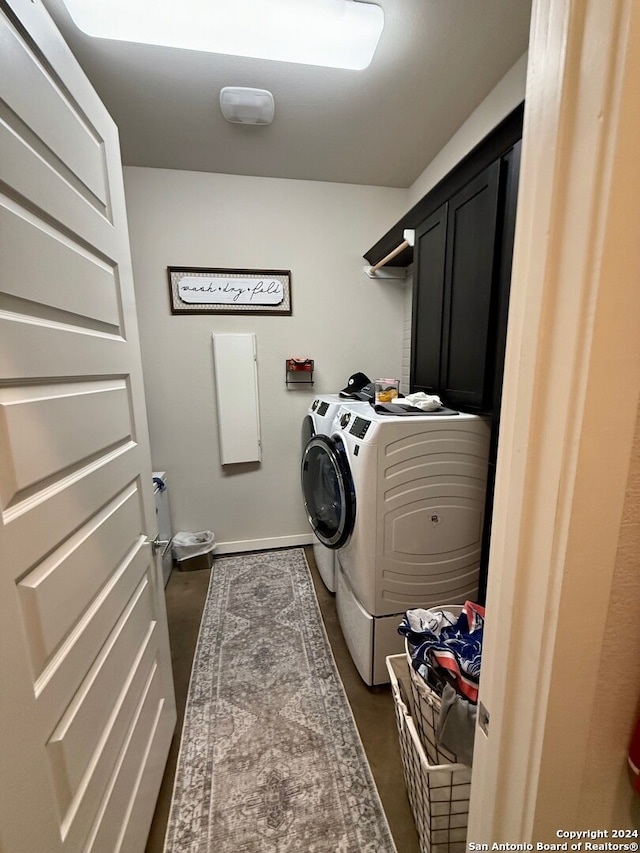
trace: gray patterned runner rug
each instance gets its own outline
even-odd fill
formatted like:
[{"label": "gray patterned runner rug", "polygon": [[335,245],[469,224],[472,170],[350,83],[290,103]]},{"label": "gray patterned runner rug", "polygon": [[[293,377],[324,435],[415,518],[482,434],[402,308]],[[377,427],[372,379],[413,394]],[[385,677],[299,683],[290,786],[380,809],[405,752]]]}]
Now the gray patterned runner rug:
[{"label": "gray patterned runner rug", "polygon": [[328,642],[303,549],[292,549],[215,559],[193,666],[164,853],[392,853],[395,848],[357,729]]}]

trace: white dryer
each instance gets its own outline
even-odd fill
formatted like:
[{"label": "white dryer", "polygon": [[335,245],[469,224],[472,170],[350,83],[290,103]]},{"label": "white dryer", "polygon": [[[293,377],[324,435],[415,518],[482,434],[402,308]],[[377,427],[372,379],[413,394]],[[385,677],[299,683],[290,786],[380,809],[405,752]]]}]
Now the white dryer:
[{"label": "white dryer", "polygon": [[[311,404],[303,420],[301,431],[301,443],[303,456],[310,439],[318,435],[327,436],[331,434],[333,422],[337,413],[348,400],[355,408],[365,410],[371,407],[368,402],[351,401],[339,394],[327,394],[316,397]],[[336,561],[334,546],[329,546],[323,534],[318,535],[313,519],[308,513],[309,520],[316,537],[313,547],[314,558],[320,575],[326,587],[332,592],[336,591],[335,573]],[[325,475],[325,466],[313,466],[308,471],[306,479],[306,488],[315,492],[319,490],[326,493],[321,484],[311,482],[315,478],[322,481]],[[330,509],[326,506],[325,515],[330,513]],[[305,479],[303,475],[303,494],[305,489]]]},{"label": "white dryer", "polygon": [[309,442],[307,453],[332,463],[336,481],[330,486],[342,503],[341,545],[336,580],[336,603],[343,634],[360,675],[368,685],[389,681],[384,658],[403,649],[397,628],[404,612],[410,608],[461,603],[477,596],[488,460],[490,429],[487,418],[443,409],[430,414],[380,415],[370,405],[367,412],[346,404],[337,414],[330,437]]}]

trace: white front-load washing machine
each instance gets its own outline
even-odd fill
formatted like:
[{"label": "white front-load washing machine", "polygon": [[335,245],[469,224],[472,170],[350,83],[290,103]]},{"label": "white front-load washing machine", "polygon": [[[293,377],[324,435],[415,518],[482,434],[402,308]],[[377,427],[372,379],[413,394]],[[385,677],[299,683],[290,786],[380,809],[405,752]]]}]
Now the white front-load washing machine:
[{"label": "white front-load washing machine", "polygon": [[[303,420],[301,432],[302,455],[311,438],[318,435],[330,436],[335,415],[345,402],[349,402],[356,408],[365,410],[370,407],[368,402],[351,401],[339,394],[327,394],[316,397],[311,404]],[[320,533],[319,537],[312,518],[309,519],[317,539],[313,544],[314,559],[320,575],[326,587],[332,592],[336,592],[336,558],[334,546],[328,546]],[[308,472],[306,478],[306,488],[324,491],[322,487],[311,483],[311,479],[317,477],[321,484],[325,476],[324,467],[313,467]],[[325,515],[330,515],[330,507],[325,505]],[[305,487],[305,479],[303,475],[303,496]]]},{"label": "white front-load washing machine", "polygon": [[306,459],[326,468],[324,481],[330,495],[315,497],[319,505],[333,498],[336,534],[340,539],[340,557],[336,572],[336,602],[341,628],[353,659],[364,681],[371,685],[389,681],[384,657],[402,651],[402,639],[396,631],[406,609],[461,603],[477,596],[487,473],[490,430],[487,418],[444,409],[431,413],[380,414],[370,406],[365,412],[348,404],[338,410],[330,436],[319,436],[307,444]]}]

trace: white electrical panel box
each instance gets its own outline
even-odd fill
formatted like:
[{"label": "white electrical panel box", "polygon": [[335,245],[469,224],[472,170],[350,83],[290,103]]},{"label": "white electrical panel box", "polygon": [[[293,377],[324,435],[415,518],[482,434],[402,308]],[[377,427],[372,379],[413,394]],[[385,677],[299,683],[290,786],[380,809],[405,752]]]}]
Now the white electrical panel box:
[{"label": "white electrical panel box", "polygon": [[261,461],[261,448],[258,392],[256,343],[254,334],[213,334],[213,351],[220,453],[222,465]]}]

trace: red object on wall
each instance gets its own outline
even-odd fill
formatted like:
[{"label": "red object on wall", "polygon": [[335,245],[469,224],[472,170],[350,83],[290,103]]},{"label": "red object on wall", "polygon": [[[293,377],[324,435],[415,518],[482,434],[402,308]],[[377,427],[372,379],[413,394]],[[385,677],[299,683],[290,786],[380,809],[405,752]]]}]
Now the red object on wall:
[{"label": "red object on wall", "polygon": [[636,724],[629,748],[628,758],[629,764],[635,776],[634,786],[637,792],[640,794],[640,718]]},{"label": "red object on wall", "polygon": [[314,368],[314,359],[290,358],[287,361],[287,371],[291,372],[300,371],[312,372]]}]

